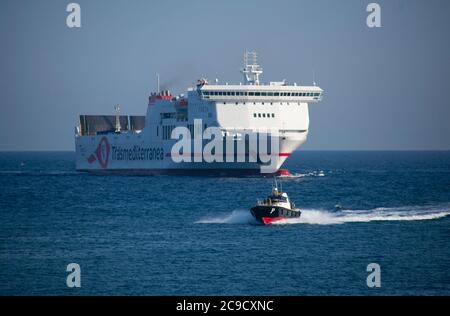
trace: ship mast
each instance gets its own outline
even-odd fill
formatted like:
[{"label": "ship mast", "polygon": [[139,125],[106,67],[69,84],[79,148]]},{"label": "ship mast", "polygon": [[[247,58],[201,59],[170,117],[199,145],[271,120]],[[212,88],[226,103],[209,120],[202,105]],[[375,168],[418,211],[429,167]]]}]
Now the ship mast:
[{"label": "ship mast", "polygon": [[116,116],[115,129],[115,133],[119,133],[121,132],[120,117],[120,105],[116,105],[114,108],[116,112]]},{"label": "ship mast", "polygon": [[248,52],[250,51],[245,51],[244,56],[244,66],[241,70],[241,72],[244,76],[244,80],[245,84],[252,85],[258,85],[260,84],[259,77],[263,72],[263,71],[261,66],[257,64],[257,53],[254,51]]}]

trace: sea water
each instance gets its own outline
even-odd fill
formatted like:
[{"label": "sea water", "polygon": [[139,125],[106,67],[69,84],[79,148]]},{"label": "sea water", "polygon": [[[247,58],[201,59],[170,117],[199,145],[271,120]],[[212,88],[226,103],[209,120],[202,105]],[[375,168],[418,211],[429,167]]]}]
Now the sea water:
[{"label": "sea water", "polygon": [[[259,226],[248,211],[257,201],[270,193],[272,179],[266,178],[93,176],[75,171],[74,152],[0,153],[0,295],[98,295],[113,294],[136,295],[437,295],[450,295],[450,152],[318,152],[300,151],[294,153],[284,165],[298,177],[282,181],[283,189],[303,212],[301,218],[285,220],[270,226]],[[66,283],[68,263],[80,264],[81,288],[69,288]],[[381,288],[370,288],[367,284],[367,267],[372,262],[380,265]]]}]

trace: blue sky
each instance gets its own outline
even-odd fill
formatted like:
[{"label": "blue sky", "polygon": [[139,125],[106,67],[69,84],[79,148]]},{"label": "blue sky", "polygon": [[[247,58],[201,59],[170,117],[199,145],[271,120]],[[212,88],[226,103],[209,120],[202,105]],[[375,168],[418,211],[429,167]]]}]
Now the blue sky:
[{"label": "blue sky", "polygon": [[201,76],[225,82],[238,82],[242,80],[239,72],[244,49],[255,49],[259,54],[261,64],[264,68],[263,81],[275,81],[284,79],[301,84],[311,84],[314,70],[317,82],[325,91],[324,101],[310,106],[310,135],[302,149],[340,150],[383,150],[450,149],[450,105],[445,93],[449,87],[450,69],[450,43],[448,33],[450,26],[450,1],[397,0],[377,1],[381,6],[382,28],[371,29],[366,26],[366,7],[371,1],[352,0],[268,1],[245,0],[235,1],[114,1],[98,0],[80,1],[82,28],[72,30],[66,26],[66,6],[71,1],[44,1],[5,0],[0,2],[0,150],[74,150],[73,130],[79,114],[110,114],[115,104],[120,103],[124,112],[131,114],[145,114],[148,94],[155,89],[155,72],[161,73],[161,82],[176,93],[182,93]]}]

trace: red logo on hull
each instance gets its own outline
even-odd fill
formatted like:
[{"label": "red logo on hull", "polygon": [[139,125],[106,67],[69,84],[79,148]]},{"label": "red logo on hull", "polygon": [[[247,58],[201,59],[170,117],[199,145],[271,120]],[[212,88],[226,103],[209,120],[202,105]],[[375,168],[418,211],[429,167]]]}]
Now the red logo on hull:
[{"label": "red logo on hull", "polygon": [[97,148],[93,154],[91,154],[87,160],[90,164],[97,160],[102,168],[106,168],[108,163],[110,150],[110,145],[106,137],[103,137],[100,142]]}]

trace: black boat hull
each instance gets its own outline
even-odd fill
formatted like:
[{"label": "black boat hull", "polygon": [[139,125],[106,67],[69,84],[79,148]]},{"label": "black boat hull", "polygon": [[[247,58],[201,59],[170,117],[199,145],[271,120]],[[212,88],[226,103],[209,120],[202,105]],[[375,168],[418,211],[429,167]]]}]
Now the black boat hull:
[{"label": "black boat hull", "polygon": [[251,212],[255,219],[260,223],[267,225],[280,220],[292,218],[298,218],[301,216],[301,212],[298,210],[292,210],[285,208],[277,206],[271,206],[262,205],[251,208]]}]

